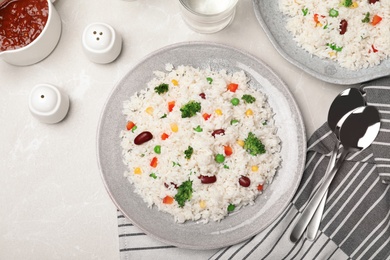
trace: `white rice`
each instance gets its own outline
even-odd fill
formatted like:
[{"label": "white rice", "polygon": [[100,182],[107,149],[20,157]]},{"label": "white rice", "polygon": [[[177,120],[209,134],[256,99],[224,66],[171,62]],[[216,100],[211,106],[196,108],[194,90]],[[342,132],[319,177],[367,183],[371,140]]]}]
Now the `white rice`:
[{"label": "white rice", "polygon": [[[128,166],[124,176],[134,185],[136,193],[140,195],[149,207],[156,206],[159,210],[172,214],[176,222],[182,223],[188,220],[206,223],[210,220],[219,221],[229,214],[227,208],[232,203],[235,207],[235,211],[248,204],[253,204],[256,197],[263,192],[257,189],[258,185],[263,185],[264,190],[270,184],[281,162],[280,149],[280,142],[273,119],[273,113],[264,95],[248,85],[248,79],[242,70],[229,75],[224,69],[218,72],[207,69],[200,69],[182,65],[175,68],[168,63],[166,72],[158,71],[154,72],[155,78],[150,81],[146,88],[135,94],[128,101],[124,102],[124,113],[126,120],[134,122],[137,127],[134,131],[125,129],[120,134],[123,151],[123,161]],[[173,185],[165,186],[172,183],[178,186],[191,179],[193,191],[191,199],[181,208],[175,200],[172,204],[164,204],[163,199],[167,196],[174,197],[178,191]],[[266,153],[254,156],[249,154],[237,141],[246,139],[250,131],[256,135],[265,146]],[[191,100],[201,103],[201,111],[191,118],[182,118],[180,108]],[[151,140],[140,145],[134,145],[135,136],[144,131],[150,131],[153,136]],[[215,154],[224,154],[224,145],[230,145],[234,154],[225,157],[224,163],[216,163]],[[217,182],[210,184],[202,184],[199,175],[216,176]],[[156,93],[154,88],[162,83],[169,84],[169,91],[161,95]],[[242,187],[238,180],[242,175],[250,178],[251,182],[250,187]],[[257,99],[253,104],[247,104],[240,98],[245,94],[249,94]],[[227,90],[227,84],[232,82],[239,84],[236,93]],[[194,151],[190,159],[185,159],[184,152],[190,145]],[[212,136],[212,132],[217,129],[225,129],[225,135]],[[167,104],[172,100],[176,101],[173,110],[169,113]],[[150,164],[153,157],[158,157],[157,167],[153,168]],[[235,97],[240,99],[239,105],[233,106],[230,100]],[[157,155],[154,151],[155,145],[161,145],[161,153]],[[159,137],[164,133],[170,135],[165,141]],[[173,123],[178,125],[178,131],[174,132],[171,127]],[[207,121],[201,115],[205,113],[212,115]],[[202,132],[193,131],[198,125],[202,128]],[[231,125],[231,119],[238,119],[238,123]],[[202,99],[199,93],[204,93],[207,99]],[[208,77],[213,79],[211,84],[207,81]],[[253,115],[247,114],[249,109],[253,111]],[[165,113],[167,117],[161,118]],[[151,177],[152,172],[156,178]]]},{"label": "white rice", "polygon": [[[288,16],[286,28],[291,32],[298,45],[310,53],[324,59],[330,59],[338,62],[340,66],[352,70],[362,69],[375,66],[379,64],[390,56],[390,0],[380,0],[373,4],[369,4],[369,0],[353,0],[352,6],[346,8],[341,2],[345,0],[324,0],[320,1],[302,0],[279,0],[279,6],[281,11]],[[343,19],[347,21],[348,25],[345,34],[340,35],[340,23]],[[374,15],[379,15],[382,19],[378,24],[374,25],[372,23]],[[329,12],[332,8],[338,11],[338,17],[330,17]],[[340,51],[336,51],[329,46],[330,44],[343,49]],[[368,22],[362,21],[365,17],[368,12],[369,14]],[[318,15],[318,23],[314,19],[314,15]],[[307,12],[305,16],[304,11]]]}]

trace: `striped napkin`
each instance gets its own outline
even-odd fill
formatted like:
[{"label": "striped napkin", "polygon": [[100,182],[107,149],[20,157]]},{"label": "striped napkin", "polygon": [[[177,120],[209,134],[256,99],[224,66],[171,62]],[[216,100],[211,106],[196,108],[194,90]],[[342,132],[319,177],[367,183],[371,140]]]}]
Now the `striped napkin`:
[{"label": "striped napkin", "polygon": [[118,211],[120,254],[121,259],[207,259],[211,260],[234,259],[267,259],[271,260],[276,259],[376,259],[381,260],[390,259],[390,185],[386,185],[390,179],[390,77],[364,85],[362,88],[366,93],[367,104],[376,106],[380,112],[382,122],[380,133],[374,143],[366,150],[350,154],[342,166],[329,189],[326,206],[321,224],[319,233],[314,241],[308,241],[304,236],[295,244],[289,240],[291,230],[310,199],[319,187],[329,161],[330,155],[336,140],[327,124],[320,127],[309,139],[305,169],[299,189],[290,204],[274,223],[261,233],[248,240],[238,244],[217,250],[199,251],[178,248],[164,244],[146,235],[136,227]]},{"label": "striped napkin", "polygon": [[378,136],[373,144],[373,150],[375,155],[376,153],[375,161],[377,165],[378,171],[383,183],[390,184],[390,77],[386,77],[375,81],[368,84],[363,85],[361,89],[366,93],[366,100],[368,105],[372,105],[377,107],[380,113],[381,117],[381,123],[382,125],[381,130]]}]

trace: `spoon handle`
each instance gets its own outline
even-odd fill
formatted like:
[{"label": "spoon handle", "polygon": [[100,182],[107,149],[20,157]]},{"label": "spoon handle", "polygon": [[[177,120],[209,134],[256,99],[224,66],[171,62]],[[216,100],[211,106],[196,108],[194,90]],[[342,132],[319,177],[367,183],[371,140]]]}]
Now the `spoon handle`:
[{"label": "spoon handle", "polygon": [[[328,192],[326,191],[316,211],[307,228],[306,236],[310,241],[314,240],[318,231],[322,218],[323,213],[325,206]],[[340,145],[340,142],[336,142],[336,143],[331,154],[331,157],[326,170],[325,174],[323,178],[324,179],[328,176],[332,168],[335,166],[336,160]]]},{"label": "spoon handle", "polygon": [[295,225],[290,235],[290,239],[293,243],[297,242],[304,232],[306,228],[316,211],[323,197],[327,191],[335,175],[338,171],[346,157],[349,152],[347,149],[343,149],[340,157],[337,161],[335,165],[329,174],[325,179],[302,213],[300,218]]}]

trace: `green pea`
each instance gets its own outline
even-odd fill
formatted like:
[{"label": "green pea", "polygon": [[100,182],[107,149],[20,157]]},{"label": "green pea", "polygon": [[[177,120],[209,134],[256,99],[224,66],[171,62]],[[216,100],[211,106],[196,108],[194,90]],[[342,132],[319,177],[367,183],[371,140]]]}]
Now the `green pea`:
[{"label": "green pea", "polygon": [[215,157],[215,161],[219,163],[223,163],[225,160],[225,156],[221,154],[217,154]]},{"label": "green pea", "polygon": [[160,154],[161,152],[161,146],[160,145],[156,145],[154,148],[154,152],[157,154]]},{"label": "green pea", "polygon": [[230,212],[234,211],[235,207],[235,205],[233,204],[229,204],[227,208],[228,212]]},{"label": "green pea", "polygon": [[340,14],[339,13],[336,9],[333,8],[329,10],[329,16],[332,17],[336,17]]},{"label": "green pea", "polygon": [[237,106],[239,104],[240,100],[237,98],[233,98],[232,97],[231,102],[233,106]]}]

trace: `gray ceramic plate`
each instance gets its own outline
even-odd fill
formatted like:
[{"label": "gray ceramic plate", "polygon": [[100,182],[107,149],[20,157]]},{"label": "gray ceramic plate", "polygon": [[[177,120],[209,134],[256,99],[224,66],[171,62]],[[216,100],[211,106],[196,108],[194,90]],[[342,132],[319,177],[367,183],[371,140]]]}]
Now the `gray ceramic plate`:
[{"label": "gray ceramic plate", "polygon": [[354,71],[348,70],[339,66],[336,62],[329,60],[324,60],[317,57],[313,56],[298,46],[290,34],[285,27],[286,21],[286,17],[278,9],[279,0],[253,0],[253,5],[256,17],[273,45],[282,56],[288,61],[309,74],[321,80],[332,83],[345,85],[348,84],[355,84],[390,75],[390,59],[385,60],[379,65],[371,68]]},{"label": "gray ceramic plate", "polygon": [[[195,249],[205,249],[218,248],[234,244],[249,238],[263,230],[279,216],[291,200],[299,184],[304,167],[306,151],[306,140],[304,126],[298,107],[287,87],[268,67],[255,57],[236,49],[222,45],[198,42],[191,42],[168,46],[149,55],[129,72],[119,83],[110,95],[101,115],[97,136],[97,147],[99,167],[107,190],[116,205],[132,222],[146,233],[166,243],[180,247]],[[282,141],[282,165],[273,182],[263,194],[257,198],[255,205],[246,207],[218,223],[198,224],[194,222],[187,222],[183,224],[175,224],[172,216],[158,211],[154,208],[148,208],[141,198],[133,192],[133,186],[122,176],[126,169],[122,159],[119,134],[126,124],[126,120],[122,113],[122,103],[130,97],[134,92],[146,87],[147,82],[153,78],[152,72],[156,70],[164,70],[166,62],[175,65],[189,65],[202,68],[209,67],[214,70],[225,69],[231,72],[240,70],[244,70],[250,79],[250,84],[259,89],[269,97],[269,102],[275,113],[275,117],[278,127],[278,133]]]}]

